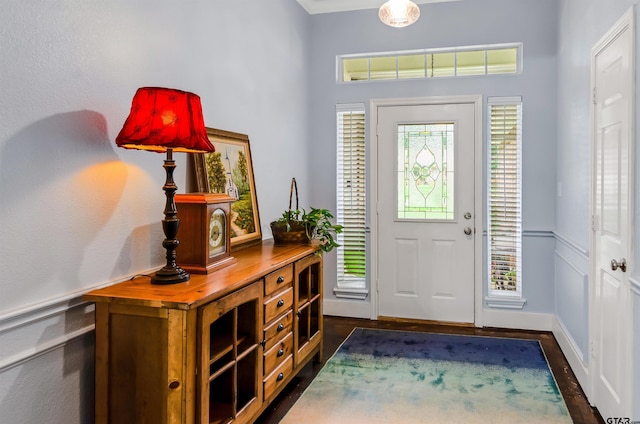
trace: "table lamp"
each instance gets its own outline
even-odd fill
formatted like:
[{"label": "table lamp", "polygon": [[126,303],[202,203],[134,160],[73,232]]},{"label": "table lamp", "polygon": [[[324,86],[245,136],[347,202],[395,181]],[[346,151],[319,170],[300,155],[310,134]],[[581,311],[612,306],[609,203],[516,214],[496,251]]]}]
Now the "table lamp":
[{"label": "table lamp", "polygon": [[176,238],[179,225],[174,197],[177,187],[173,179],[173,172],[176,166],[173,157],[173,151],[199,153],[216,151],[206,133],[200,99],[196,94],[174,89],[154,87],[144,87],[138,89],[133,99],[130,113],[116,139],[116,144],[122,148],[145,150],[167,154],[164,164],[166,179],[163,189],[166,196],[166,202],[162,224],[165,238],[162,244],[166,251],[166,265],[151,276],[151,284],[171,284],[189,281],[190,275],[176,264],[176,249],[180,242]]}]

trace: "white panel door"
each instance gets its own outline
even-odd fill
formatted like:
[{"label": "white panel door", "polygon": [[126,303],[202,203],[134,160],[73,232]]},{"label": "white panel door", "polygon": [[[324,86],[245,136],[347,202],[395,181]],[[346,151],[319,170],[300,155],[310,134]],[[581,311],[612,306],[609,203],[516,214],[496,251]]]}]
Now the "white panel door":
[{"label": "white panel door", "polygon": [[595,166],[594,203],[594,289],[592,295],[592,318],[593,328],[592,359],[594,402],[605,420],[610,417],[630,417],[631,313],[630,286],[627,269],[630,256],[630,167],[632,132],[632,44],[633,30],[627,25],[622,25],[593,51],[594,93],[594,162]]},{"label": "white panel door", "polygon": [[474,243],[475,231],[474,198],[475,104],[457,104],[394,106],[379,107],[377,119],[378,237],[378,316],[412,319],[474,323]]}]

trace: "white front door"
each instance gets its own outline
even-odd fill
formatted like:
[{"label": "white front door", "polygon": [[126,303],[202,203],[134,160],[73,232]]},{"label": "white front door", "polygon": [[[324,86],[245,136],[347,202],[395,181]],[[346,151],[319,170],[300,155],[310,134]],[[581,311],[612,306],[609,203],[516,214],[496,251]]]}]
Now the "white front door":
[{"label": "white front door", "polygon": [[631,303],[629,274],[631,215],[630,192],[632,153],[631,144],[632,140],[633,50],[633,18],[630,14],[606,36],[592,51],[594,95],[594,168],[593,243],[594,253],[593,258],[592,323],[593,327],[591,367],[593,378],[593,401],[605,420],[611,417],[629,417],[631,410],[630,394],[631,388]]},{"label": "white front door", "polygon": [[377,212],[378,316],[469,323],[474,323],[474,271],[475,205],[474,201],[475,127],[475,107],[472,103],[402,106],[382,106],[377,108]]}]

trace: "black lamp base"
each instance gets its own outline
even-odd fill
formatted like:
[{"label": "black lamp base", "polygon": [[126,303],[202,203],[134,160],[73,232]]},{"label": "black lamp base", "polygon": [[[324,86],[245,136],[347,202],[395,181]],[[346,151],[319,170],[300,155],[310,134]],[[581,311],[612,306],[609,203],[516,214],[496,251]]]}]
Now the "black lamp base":
[{"label": "black lamp base", "polygon": [[190,275],[180,267],[176,265],[175,268],[169,268],[166,266],[161,269],[151,276],[151,284],[163,285],[170,284],[174,284],[189,281]]},{"label": "black lamp base", "polygon": [[175,168],[175,162],[172,157],[172,148],[167,149],[167,156],[163,166],[166,171],[166,180],[163,189],[165,191],[166,201],[164,212],[165,217],[162,221],[163,230],[166,237],[162,244],[166,251],[166,265],[151,277],[151,283],[160,285],[173,284],[185,282],[190,279],[190,275],[176,264],[176,249],[180,243],[176,237],[178,232],[179,220],[177,217],[177,209],[174,198],[177,188],[173,179],[173,172]]}]

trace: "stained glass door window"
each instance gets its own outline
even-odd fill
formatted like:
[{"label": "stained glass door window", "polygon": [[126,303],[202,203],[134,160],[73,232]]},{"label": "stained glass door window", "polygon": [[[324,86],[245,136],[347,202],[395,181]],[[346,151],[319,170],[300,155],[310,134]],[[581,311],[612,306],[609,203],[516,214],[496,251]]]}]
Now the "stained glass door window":
[{"label": "stained glass door window", "polygon": [[398,220],[454,220],[454,123],[432,123],[428,124],[398,124],[397,129],[397,212],[396,216]]}]

